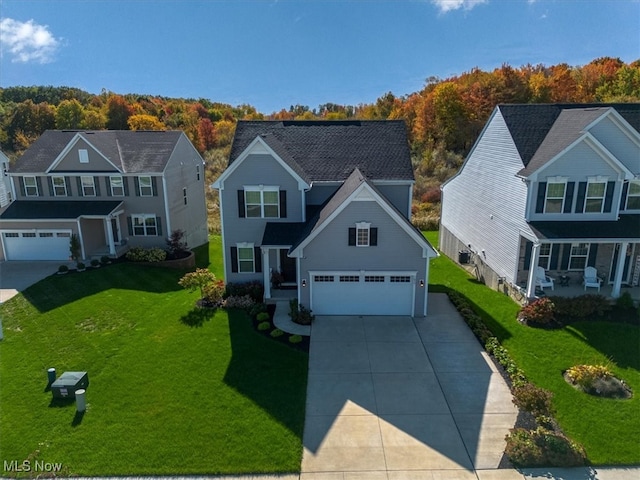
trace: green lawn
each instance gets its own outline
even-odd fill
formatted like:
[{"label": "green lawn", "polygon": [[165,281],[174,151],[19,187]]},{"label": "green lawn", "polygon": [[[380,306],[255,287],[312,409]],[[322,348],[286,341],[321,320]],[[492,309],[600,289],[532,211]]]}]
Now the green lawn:
[{"label": "green lawn", "polygon": [[[203,316],[193,307],[199,294],[186,292],[177,285],[181,272],[124,263],[88,272],[48,277],[0,307],[6,337],[0,344],[0,462],[31,459],[64,464],[66,474],[93,475],[199,474],[300,471],[308,356],[255,333],[245,313],[220,311]],[[88,410],[82,418],[76,414],[74,405],[52,406],[50,392],[45,392],[47,367],[56,367],[58,372],[81,370],[89,371]],[[212,239],[209,252],[198,251],[198,261],[203,264],[208,254],[213,261],[211,269],[221,276],[219,236]],[[5,470],[2,476],[14,476]]]},{"label": "green lawn", "polygon": [[[623,324],[599,322],[582,322],[557,330],[543,330],[522,326],[515,318],[519,307],[508,297],[481,284],[443,255],[431,262],[430,277],[430,291],[446,291],[450,289],[457,291],[468,299],[526,374],[534,383],[553,392],[558,421],[568,435],[584,445],[590,461],[594,464],[640,464],[640,327]],[[615,375],[625,380],[634,391],[634,397],[629,400],[603,399],[587,395],[574,389],[563,380],[562,371],[576,364],[609,364]],[[433,245],[437,245],[437,232],[426,232],[426,236]]]}]

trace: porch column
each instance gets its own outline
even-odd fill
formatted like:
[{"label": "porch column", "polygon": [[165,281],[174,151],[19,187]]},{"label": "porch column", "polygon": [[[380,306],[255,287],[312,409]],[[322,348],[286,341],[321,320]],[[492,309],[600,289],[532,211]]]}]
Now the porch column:
[{"label": "porch column", "polygon": [[531,258],[529,268],[529,273],[528,277],[526,294],[527,298],[533,298],[535,295],[536,273],[536,267],[538,266],[540,249],[541,244],[537,242],[533,244]]},{"label": "porch column", "polygon": [[262,250],[263,260],[262,265],[263,263],[263,275],[264,291],[264,295],[265,299],[271,298],[270,272],[269,257],[269,249],[263,247]]},{"label": "porch column", "polygon": [[626,258],[626,252],[630,242],[624,242],[620,244],[620,248],[618,254],[614,281],[611,296],[613,298],[618,298],[620,295],[621,283],[624,271],[624,266]]},{"label": "porch column", "polygon": [[116,251],[115,246],[113,239],[113,231],[111,223],[111,217],[106,217],[105,220],[108,246],[109,246],[109,251],[110,255],[114,256],[116,255]]}]

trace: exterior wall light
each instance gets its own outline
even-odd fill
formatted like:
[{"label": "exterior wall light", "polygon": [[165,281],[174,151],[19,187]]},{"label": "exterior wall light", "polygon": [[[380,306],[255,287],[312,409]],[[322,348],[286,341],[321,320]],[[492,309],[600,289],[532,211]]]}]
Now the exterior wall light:
[{"label": "exterior wall light", "polygon": [[303,279],[302,282],[302,286],[303,288],[306,287],[306,279]]},{"label": "exterior wall light", "polygon": [[423,288],[424,288],[425,284],[424,280],[422,278],[419,283],[420,287]]}]

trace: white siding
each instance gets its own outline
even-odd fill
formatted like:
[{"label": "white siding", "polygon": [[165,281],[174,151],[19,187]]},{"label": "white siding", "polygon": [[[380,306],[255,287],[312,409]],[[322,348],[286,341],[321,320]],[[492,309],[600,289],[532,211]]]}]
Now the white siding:
[{"label": "white siding", "polygon": [[441,223],[465,245],[471,245],[471,250],[481,255],[485,263],[500,276],[506,277],[508,282],[514,282],[518,258],[520,231],[529,232],[529,228],[524,219],[527,194],[527,185],[515,174],[524,167],[500,112],[496,110],[495,114],[457,176],[453,178],[443,187],[442,216]]}]

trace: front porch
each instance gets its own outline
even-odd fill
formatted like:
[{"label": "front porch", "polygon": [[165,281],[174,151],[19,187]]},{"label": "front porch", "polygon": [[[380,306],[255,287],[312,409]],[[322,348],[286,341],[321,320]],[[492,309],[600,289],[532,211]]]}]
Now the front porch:
[{"label": "front porch", "polygon": [[[536,297],[547,296],[574,297],[589,294],[598,294],[608,298],[613,298],[613,285],[609,284],[602,284],[599,291],[595,288],[590,288],[584,289],[581,278],[575,277],[571,277],[567,286],[561,285],[559,278],[554,278],[554,289],[549,288],[537,289]],[[622,285],[620,291],[620,295],[628,292],[635,303],[640,302],[640,286],[630,287],[632,286]]]}]

